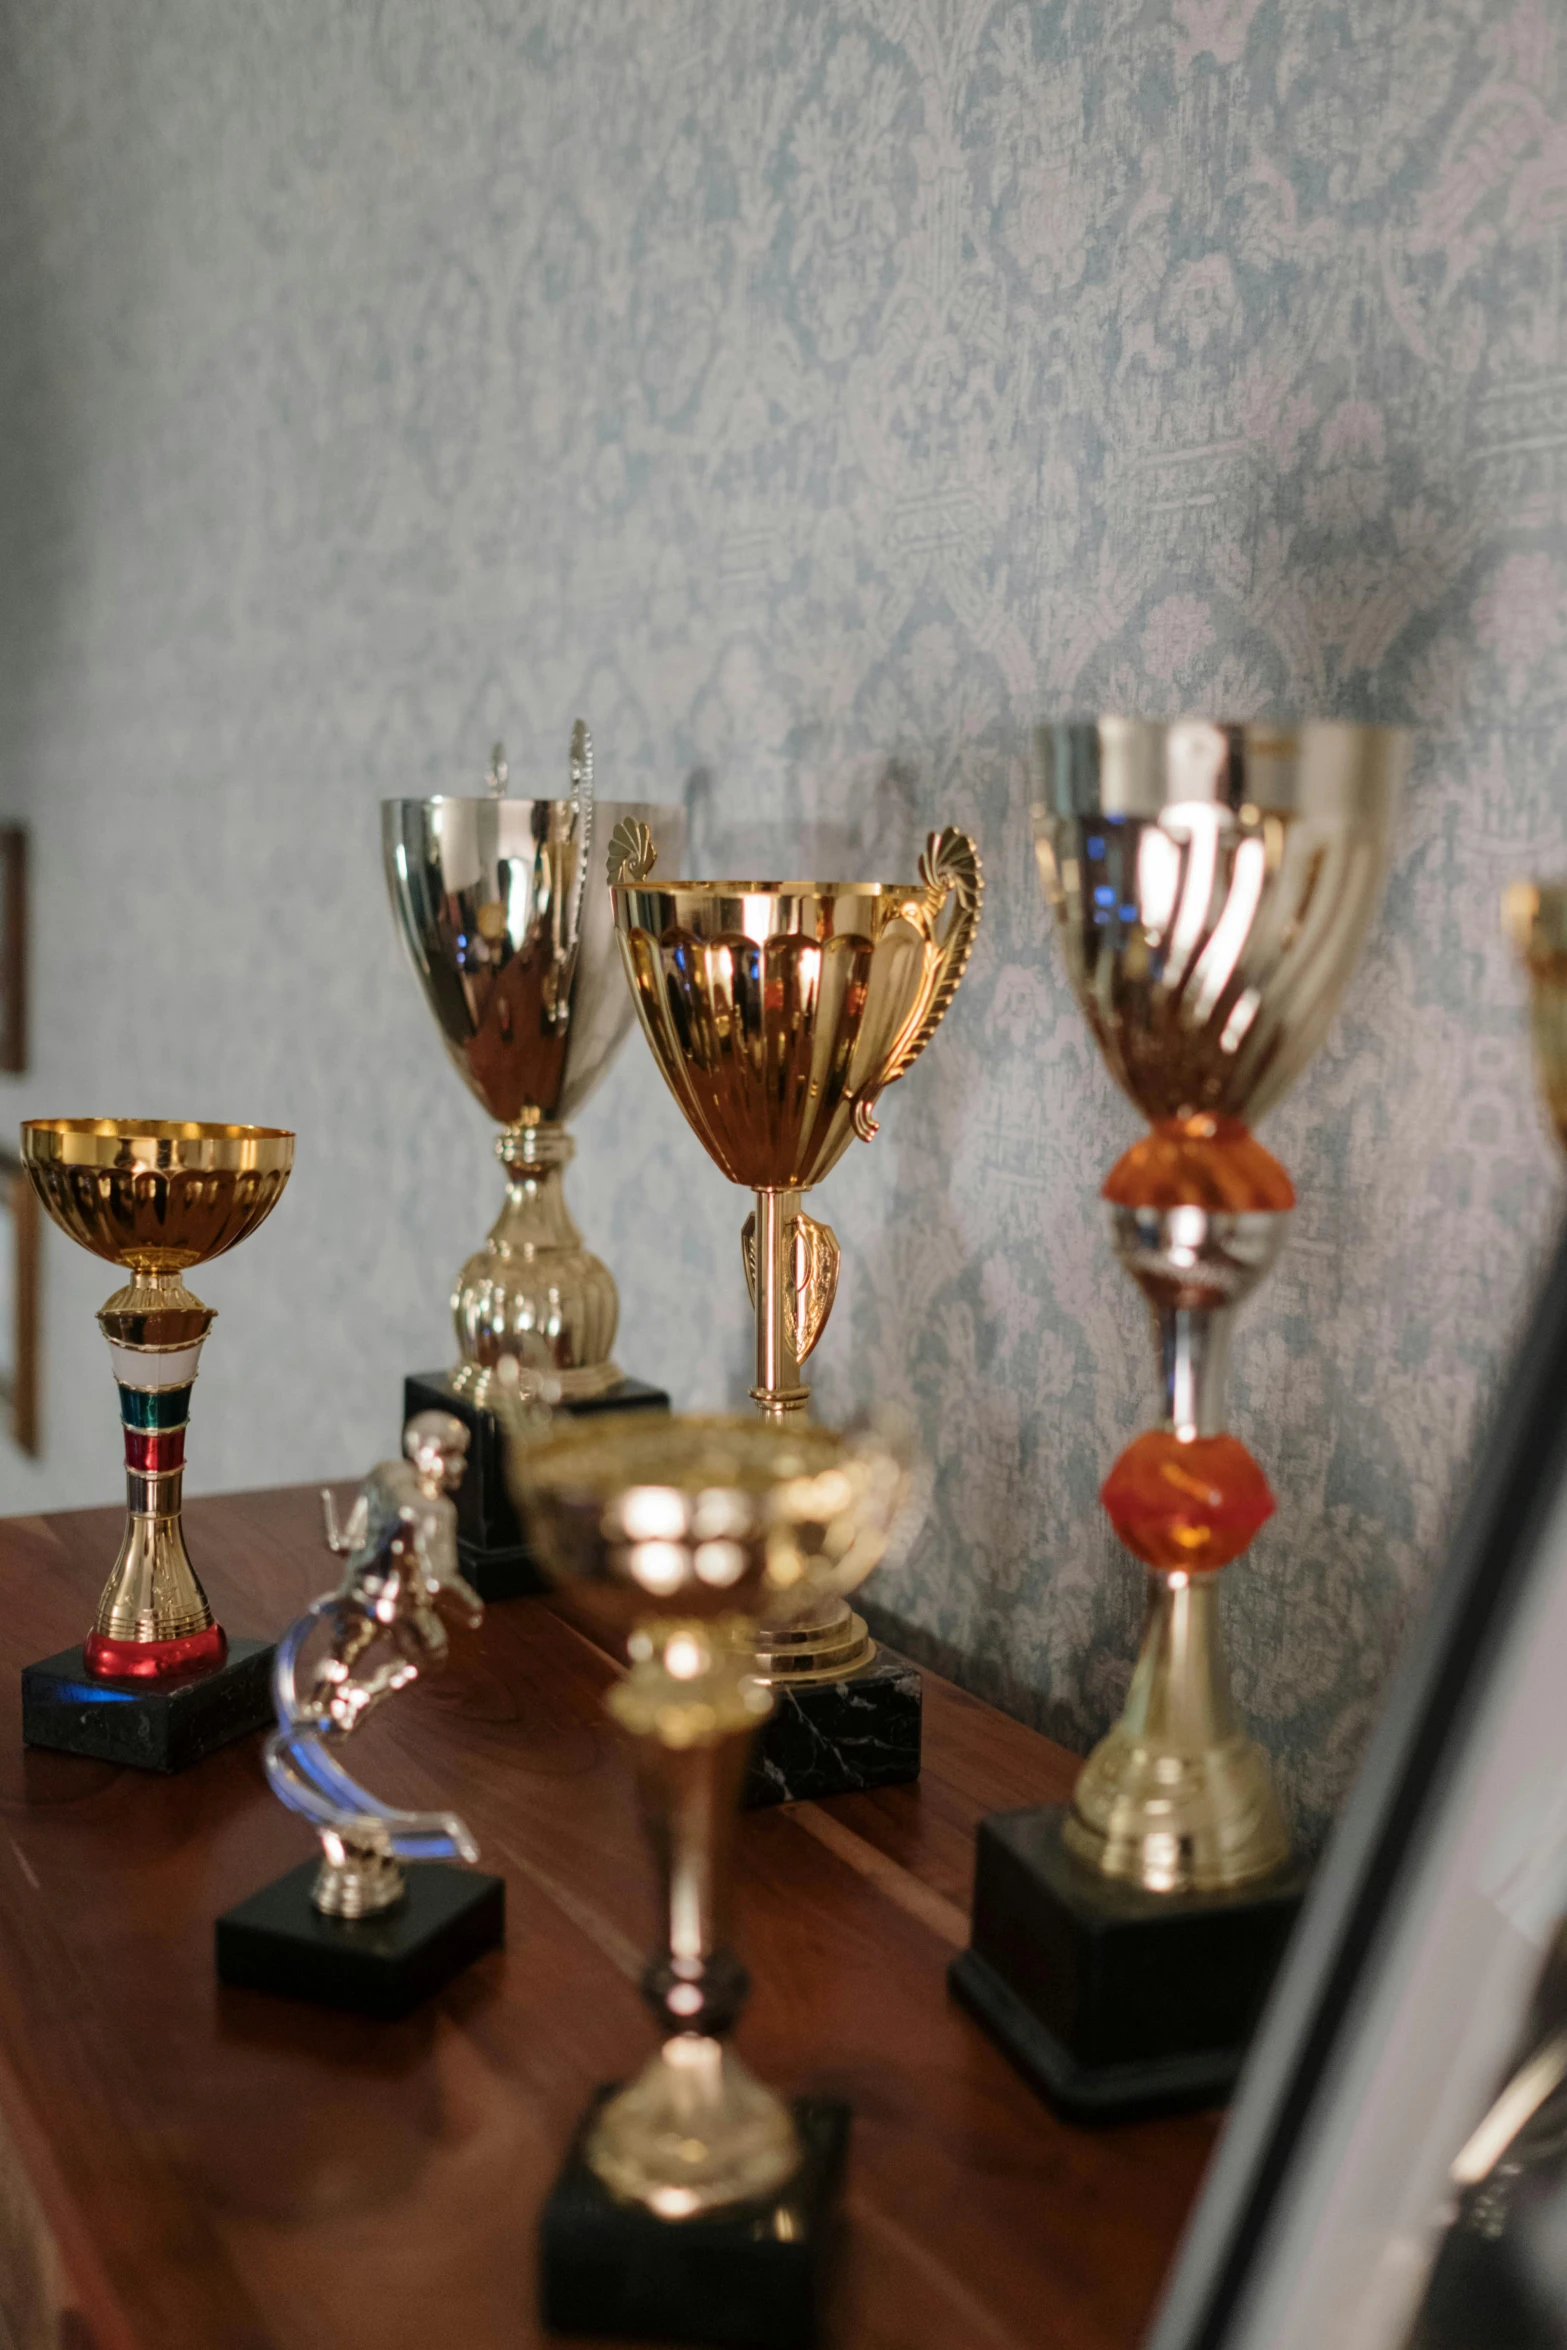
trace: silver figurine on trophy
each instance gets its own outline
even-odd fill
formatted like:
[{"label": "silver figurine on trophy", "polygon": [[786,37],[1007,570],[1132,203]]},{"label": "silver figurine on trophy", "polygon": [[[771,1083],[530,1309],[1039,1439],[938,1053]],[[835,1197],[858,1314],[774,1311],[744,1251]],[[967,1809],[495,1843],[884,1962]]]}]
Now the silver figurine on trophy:
[{"label": "silver figurine on trophy", "polygon": [[447,1615],[469,1631],[482,1623],[484,1602],[459,1571],[455,1502],[466,1464],[469,1431],[447,1412],[426,1412],[408,1421],[402,1460],[379,1463],[362,1485],[345,1526],[339,1527],[331,1495],[323,1491],[327,1548],[349,1562],[340,1586],[316,1600],[279,1640],[274,1671],[275,1729],[265,1745],[265,1768],[274,1794],[317,1833],[321,1854],[218,1919],[217,1963],[220,1980],[387,2018],[403,2014],[504,1937],[504,1881],[449,1863],[477,1861],[478,1845],[457,1813],[404,1811],[383,1803],[344,1770],[337,1750],[387,1698],[444,1665],[448,1653]]},{"label": "silver figurine on trophy", "polygon": [[511,798],[505,749],[495,745],[485,796],[390,800],[381,807],[385,873],[398,929],[455,1068],[500,1129],[495,1148],[506,1174],[506,1199],[487,1240],[458,1273],[451,1298],[460,1356],[452,1370],[415,1374],[405,1381],[404,1417],[435,1407],[457,1413],[471,1432],[469,1468],[459,1499],[459,1542],[464,1571],[487,1600],[539,1588],[505,1482],[502,1433],[496,1414],[496,1367],[506,1356],[543,1347],[567,1410],[668,1406],[663,1392],[623,1375],[613,1358],[619,1301],[609,1268],[585,1246],[565,1204],[562,1177],[575,1149],[566,1124],[609,1068],[635,1009],[620,971],[610,899],[593,846],[597,829],[636,819],[680,832],[679,811],[633,802],[594,803],[592,741],[580,719],[571,736],[568,794],[558,799]]}]

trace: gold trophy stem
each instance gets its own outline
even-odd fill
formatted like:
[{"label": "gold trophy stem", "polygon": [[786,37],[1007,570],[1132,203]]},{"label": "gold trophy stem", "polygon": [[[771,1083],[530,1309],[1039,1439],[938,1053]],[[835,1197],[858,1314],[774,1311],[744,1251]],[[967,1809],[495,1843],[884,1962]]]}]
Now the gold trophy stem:
[{"label": "gold trophy stem", "polygon": [[765,1418],[782,1420],[808,1409],[809,1390],[801,1381],[799,1363],[791,1337],[787,1307],[789,1284],[789,1226],[801,1209],[800,1191],[756,1191],[756,1295],[755,1300],[756,1382],[750,1393]]},{"label": "gold trophy stem", "polygon": [[494,1146],[508,1177],[505,1202],[483,1248],[461,1269],[451,1303],[462,1357],[451,1379],[452,1390],[482,1407],[495,1407],[494,1366],[529,1337],[544,1346],[565,1401],[579,1401],[602,1395],[620,1383],[622,1374],[610,1356],[618,1321],[618,1296],[609,1268],[585,1247],[566,1205],[562,1176],[575,1151],[571,1138],[559,1123],[526,1119],[501,1131]]},{"label": "gold trophy stem", "polygon": [[643,1989],[665,2035],[662,2047],[634,2081],[604,2106],[588,2139],[587,2161],[614,2194],[672,2220],[756,2199],[783,2187],[798,2167],[801,2152],[788,2106],[750,2074],[724,2043],[746,2001],[748,1979],[724,1940],[729,1857],[743,1771],[752,1735],[769,1708],[749,1669],[745,1622],[642,1625],[632,1636],[633,1670],[607,1701],[616,1718],[636,1738],[645,1814],[662,1876],[663,1948],[644,1974]]},{"label": "gold trophy stem", "polygon": [[[763,1417],[780,1423],[807,1413],[810,1390],[801,1382],[798,1353],[799,1307],[792,1312],[794,1227],[802,1220],[801,1192],[760,1190],[755,1193],[754,1280],[757,1379],[750,1393]],[[836,1682],[859,1670],[876,1655],[864,1620],[840,1598],[815,1609],[807,1621],[762,1624],[756,1658],[757,1671],[769,1686]]]},{"label": "gold trophy stem", "polygon": [[1235,1714],[1223,1649],[1217,1576],[1150,1571],[1145,1631],[1124,1713],[1080,1773],[1064,1835],[1069,1848],[1101,1874],[1139,1884],[1150,1892],[1205,1891],[1238,1886],[1271,1872],[1289,1856],[1266,1755],[1242,1732]]},{"label": "gold trophy stem", "polygon": [[[1217,1571],[1150,1570],[1144,1635],[1123,1715],[1088,1758],[1078,1779],[1064,1835],[1068,1847],[1101,1875],[1137,1883],[1150,1892],[1208,1891],[1235,1887],[1269,1874],[1290,1856],[1267,1756],[1241,1729],[1231,1695],[1219,1615]],[[1164,1427],[1183,1441],[1220,1435],[1224,1427],[1224,1387],[1235,1304],[1156,1302],[1153,1318],[1166,1406]],[[1232,1299],[1247,1293],[1275,1255],[1283,1217],[1209,1218],[1201,1236],[1215,1265],[1222,1256]],[[1146,1287],[1158,1294],[1161,1275],[1148,1228],[1131,1221],[1117,1231],[1118,1252]]]}]

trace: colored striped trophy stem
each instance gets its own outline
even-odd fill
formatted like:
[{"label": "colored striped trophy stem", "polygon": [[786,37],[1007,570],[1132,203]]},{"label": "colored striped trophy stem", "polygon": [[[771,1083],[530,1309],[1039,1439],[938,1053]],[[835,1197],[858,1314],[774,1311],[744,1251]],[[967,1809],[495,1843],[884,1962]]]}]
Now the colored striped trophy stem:
[{"label": "colored striped trophy stem", "polygon": [[226,1659],[227,1644],[186,1551],[181,1514],[186,1428],[201,1349],[215,1314],[187,1289],[178,1273],[142,1273],[107,1302],[97,1318],[108,1344],[119,1395],[127,1474],[127,1522],[118,1557],[100,1601],[94,1628],[83,1648],[88,1672],[103,1677],[155,1680],[218,1668]]},{"label": "colored striped trophy stem", "polygon": [[185,1436],[201,1348],[216,1314],[185,1286],[184,1272],[234,1247],[270,1215],[291,1172],[295,1137],[287,1130],[237,1125],[117,1119],[48,1119],[25,1122],[21,1130],[22,1158],[34,1189],[53,1223],[77,1243],[131,1274],[98,1313],[119,1394],[125,1453],[128,1514],[121,1546],[82,1652],[86,1671],[101,1678],[151,1683],[213,1672],[224,1665],[228,1647],[186,1551],[181,1515]]}]

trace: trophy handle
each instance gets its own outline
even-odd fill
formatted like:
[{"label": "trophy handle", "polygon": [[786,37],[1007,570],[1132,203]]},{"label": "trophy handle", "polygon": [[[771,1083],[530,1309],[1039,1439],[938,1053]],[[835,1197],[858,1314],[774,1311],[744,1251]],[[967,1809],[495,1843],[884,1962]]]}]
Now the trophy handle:
[{"label": "trophy handle", "polygon": [[929,834],[918,866],[924,894],[909,911],[924,917],[934,943],[937,924],[950,899],[956,903],[933,967],[930,983],[891,1049],[884,1072],[855,1100],[853,1127],[859,1138],[868,1142],[879,1129],[873,1109],[881,1091],[909,1070],[939,1026],[967,969],[981,914],[984,894],[983,866],[972,838],[955,826]]},{"label": "trophy handle", "polygon": [[576,877],[567,921],[561,922],[558,901],[552,899],[553,960],[543,979],[547,1017],[557,1032],[564,1030],[570,1022],[576,968],[580,952],[588,866],[591,853],[594,810],[592,735],[580,717],[574,723],[569,750],[570,816],[565,839],[575,839],[577,850]]},{"label": "trophy handle", "polygon": [[[840,1247],[832,1228],[801,1211],[787,1221],[787,1240],[791,1277],[785,1292],[784,1308],[788,1343],[797,1365],[805,1363],[825,1328],[834,1301],[841,1260]],[[749,1295],[754,1310],[757,1296],[757,1217],[754,1208],[742,1228],[742,1254]]]},{"label": "trophy handle", "polygon": [[640,819],[623,818],[613,827],[607,858],[607,878],[610,886],[639,883],[650,875],[656,862],[656,848],[650,827]]}]

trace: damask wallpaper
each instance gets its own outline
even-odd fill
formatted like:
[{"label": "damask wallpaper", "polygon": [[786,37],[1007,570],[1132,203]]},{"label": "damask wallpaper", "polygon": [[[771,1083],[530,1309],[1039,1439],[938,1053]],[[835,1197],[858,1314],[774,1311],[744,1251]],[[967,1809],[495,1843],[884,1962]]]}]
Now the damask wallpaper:
[{"label": "damask wallpaper", "polygon": [[[1237,1343],[1233,1422],[1266,1463],[1281,1505],[1226,1600],[1239,1689],[1309,1836],[1345,1789],[1401,1630],[1433,1570],[1562,1196],[1531,1096],[1519,985],[1496,929],[1502,883],[1567,861],[1559,750],[1567,702],[1567,21],[1551,0],[777,0],[4,0],[0,123],[0,795],[36,832],[36,1071],[4,1085],[3,1116],[128,1109],[297,1125],[298,1175],[267,1232],[203,1278],[219,1318],[195,1401],[193,1488],[360,1472],[395,1440],[400,1374],[446,1356],[445,1288],[493,1212],[497,1171],[397,954],[377,865],[379,796],[477,785],[497,733],[522,784],[561,778],[572,715],[591,719],[604,792],[688,802],[701,856],[762,848],[896,871],[930,822],[973,828],[990,881],[979,951],[944,1031],[819,1198],[845,1246],[842,1294],[814,1367],[829,1413],[879,1391],[914,1403],[940,1474],[933,1517],[912,1561],[876,1595],[917,1651],[1078,1746],[1108,1723],[1125,1686],[1141,1594],[1094,1506],[1098,1480],[1155,1400],[1142,1309],[1109,1255],[1096,1185],[1136,1126],[1095,1059],[1066,989],[1028,858],[1029,728],[1040,716],[1099,709],[1381,716],[1420,730],[1387,903],[1325,1053],[1265,1132],[1300,1194],[1292,1241]],[[635,1036],[580,1128],[574,1206],[622,1284],[621,1361],[695,1404],[739,1398],[748,1377],[736,1199],[700,1156]],[[111,1498],[118,1483],[113,1391],[92,1317],[108,1270],[51,1241],[45,1461],[0,1468],[0,1509]]]}]

